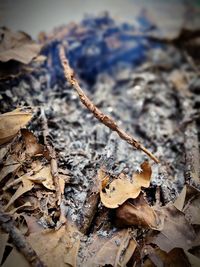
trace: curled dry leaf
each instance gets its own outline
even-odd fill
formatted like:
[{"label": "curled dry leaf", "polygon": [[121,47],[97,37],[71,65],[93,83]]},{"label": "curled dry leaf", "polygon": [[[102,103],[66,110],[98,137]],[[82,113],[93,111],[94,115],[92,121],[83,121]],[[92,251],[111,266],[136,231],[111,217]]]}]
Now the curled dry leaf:
[{"label": "curled dry leaf", "polygon": [[137,246],[137,244],[135,240],[131,238],[131,231],[128,229],[124,229],[115,233],[110,237],[104,238],[106,237],[101,237],[97,235],[93,237],[92,242],[83,249],[87,250],[82,253],[86,254],[85,259],[82,266],[93,267],[104,266],[106,265],[118,267],[119,266],[126,266],[126,265],[130,259],[134,252]]},{"label": "curled dry leaf", "polygon": [[141,166],[142,172],[133,175],[133,182],[129,181],[127,177],[124,175],[119,176],[119,178],[114,180],[114,181],[109,184],[109,188],[105,188],[105,192],[104,193],[102,189],[100,192],[101,202],[102,200],[103,205],[109,208],[116,208],[120,205],[124,203],[127,199],[132,198],[132,199],[137,198],[141,191],[141,187],[149,187],[150,183],[151,173],[152,175],[151,167],[147,161],[146,161],[141,164]]},{"label": "curled dry leaf", "polygon": [[11,112],[5,113],[0,115],[0,145],[1,145],[11,140],[17,134],[19,130],[23,127],[31,120],[32,116],[32,114],[31,113],[27,111],[23,111],[19,109],[16,109]]},{"label": "curled dry leaf", "polygon": [[156,229],[157,230],[161,230],[163,226],[162,218],[159,216],[157,214],[149,205],[145,200],[142,194],[140,194],[137,198],[126,202],[116,209],[116,221],[117,225],[122,226],[133,226],[131,225],[140,226],[146,228]]},{"label": "curled dry leaf", "polygon": [[33,133],[26,129],[22,129],[21,132],[24,139],[25,144],[26,148],[26,153],[30,156],[40,155],[43,154],[44,148],[44,146],[40,144],[39,144],[37,139]]},{"label": "curled dry leaf", "polygon": [[58,266],[62,267],[67,266],[76,267],[77,255],[80,244],[80,234],[75,227],[68,224],[67,226],[63,226],[57,230],[43,230],[42,232],[38,232],[30,234],[27,238],[28,241],[36,252],[42,261],[49,267],[53,267]]},{"label": "curled dry leaf", "polygon": [[15,33],[4,27],[0,29],[1,38],[0,43],[0,61],[3,62],[7,62],[11,60],[14,60],[24,64],[26,64],[30,63],[33,58],[37,56],[40,50],[40,45],[35,43],[31,38],[30,36],[23,32],[17,32]]}]

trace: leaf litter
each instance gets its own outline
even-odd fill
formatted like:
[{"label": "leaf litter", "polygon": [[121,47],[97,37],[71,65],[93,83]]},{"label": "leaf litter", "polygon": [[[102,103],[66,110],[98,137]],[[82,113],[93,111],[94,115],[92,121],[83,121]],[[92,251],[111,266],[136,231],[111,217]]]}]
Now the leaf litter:
[{"label": "leaf litter", "polygon": [[[41,64],[39,70],[41,77],[40,81],[32,74],[26,74],[31,76],[31,86],[22,79],[19,85],[20,90],[9,82],[10,89],[6,88],[2,94],[2,98],[6,97],[12,104],[2,103],[2,109],[5,113],[0,116],[1,171],[0,178],[2,193],[0,200],[2,226],[6,220],[6,216],[12,214],[13,222],[21,231],[17,239],[10,240],[4,233],[1,255],[8,251],[8,246],[12,247],[10,252],[3,257],[2,266],[11,266],[15,260],[21,266],[28,266],[31,260],[21,249],[15,249],[17,243],[25,237],[44,266],[108,266],[199,266],[199,190],[191,185],[184,177],[184,166],[181,149],[184,145],[182,133],[176,132],[180,111],[177,107],[178,97],[181,91],[186,90],[186,97],[189,79],[196,79],[194,68],[188,62],[184,62],[182,69],[177,71],[171,56],[171,67],[166,71],[156,65],[158,69],[157,73],[143,66],[137,69],[115,71],[112,75],[99,74],[94,87],[94,100],[101,109],[121,123],[127,121],[127,130],[144,141],[145,147],[150,147],[154,153],[146,154],[158,157],[162,164],[156,166],[149,162],[136,150],[132,158],[132,150],[91,117],[85,110],[83,113],[79,105],[79,100],[68,85],[64,85],[61,92],[58,86],[50,87],[45,82],[47,78],[52,83],[53,72],[50,59],[47,70]],[[35,50],[19,58],[12,56],[18,50],[17,40],[12,52],[8,51],[9,57],[24,64],[29,63],[39,52]],[[18,108],[12,111],[16,106],[14,91],[19,99],[32,106],[46,106],[34,112],[29,112]],[[89,26],[71,25],[75,35],[80,37]],[[168,44],[165,54],[169,55],[171,51],[178,56],[180,52],[178,48]],[[117,124],[108,117],[103,117],[102,122],[111,129]],[[115,128],[120,137],[125,140],[134,140],[119,128]],[[111,21],[107,17],[103,31]],[[100,94],[95,86],[105,88]],[[58,201],[57,188],[59,184],[60,200]],[[49,38],[43,47],[48,50],[48,44]],[[65,48],[65,43],[62,39],[63,30],[60,41]],[[12,227],[6,230],[12,236]],[[93,114],[97,117],[95,104]],[[155,64],[149,53],[151,64]],[[22,34],[23,39],[30,39]],[[86,91],[91,94],[87,86]],[[74,81],[73,75],[69,78]],[[47,72],[51,69],[51,75]],[[137,140],[134,145],[138,145]]]}]

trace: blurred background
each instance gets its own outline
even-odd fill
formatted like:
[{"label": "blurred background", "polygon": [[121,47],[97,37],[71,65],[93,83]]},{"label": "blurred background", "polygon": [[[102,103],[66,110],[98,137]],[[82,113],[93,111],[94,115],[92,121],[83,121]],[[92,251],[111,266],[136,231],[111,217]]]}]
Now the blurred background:
[{"label": "blurred background", "polygon": [[22,30],[28,33],[35,39],[40,31],[51,31],[54,27],[74,21],[74,22],[78,22],[82,20],[84,15],[89,14],[96,15],[107,10],[113,18],[130,22],[135,20],[136,14],[137,16],[143,7],[148,11],[148,14],[155,23],[166,32],[172,36],[182,25],[186,15],[186,8],[188,17],[188,7],[191,11],[192,15],[190,21],[193,27],[200,25],[199,18],[200,18],[199,14],[200,0],[194,0],[146,0],[103,0],[99,1],[87,0],[73,0],[75,1],[63,0],[56,1],[50,0],[42,0],[44,1],[37,0],[33,1],[31,0],[0,0],[0,22],[1,26],[5,26],[10,28],[13,30]]}]

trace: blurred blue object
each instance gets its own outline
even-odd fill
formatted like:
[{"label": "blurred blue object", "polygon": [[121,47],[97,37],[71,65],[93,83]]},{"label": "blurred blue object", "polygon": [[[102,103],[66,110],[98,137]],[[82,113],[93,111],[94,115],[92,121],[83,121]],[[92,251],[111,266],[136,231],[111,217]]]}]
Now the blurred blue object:
[{"label": "blurred blue object", "polygon": [[94,84],[99,73],[112,71],[115,66],[119,63],[130,64],[134,67],[145,61],[147,51],[152,48],[161,47],[160,43],[154,41],[143,33],[150,33],[150,31],[156,28],[146,17],[144,12],[138,17],[136,26],[125,23],[118,23],[110,17],[108,13],[106,13],[99,17],[87,17],[79,24],[75,24],[58,28],[54,31],[51,38],[46,40],[46,44],[41,52],[48,58],[44,66],[51,72],[51,85],[55,84],[59,80],[63,81],[63,71],[60,63],[59,54],[59,47],[62,43],[66,48],[66,55],[69,60],[71,66],[80,77],[90,85]]}]

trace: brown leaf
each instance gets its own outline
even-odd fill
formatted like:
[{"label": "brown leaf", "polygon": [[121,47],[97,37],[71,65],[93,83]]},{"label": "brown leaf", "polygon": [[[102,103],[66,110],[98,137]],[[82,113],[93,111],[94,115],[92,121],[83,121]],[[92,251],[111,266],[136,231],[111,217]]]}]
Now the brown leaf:
[{"label": "brown leaf", "polygon": [[133,226],[131,225],[140,226],[146,228],[156,229],[157,230],[161,229],[163,224],[161,219],[152,208],[148,204],[145,200],[142,194],[140,194],[137,198],[126,202],[116,209],[117,225],[122,226]]},{"label": "brown leaf", "polygon": [[23,32],[19,32],[15,33],[11,32],[9,29],[5,28],[1,28],[0,31],[1,36],[0,45],[0,61],[2,62],[6,62],[11,60],[15,60],[22,63],[26,64],[30,63],[33,58],[37,56],[40,50],[40,45],[35,43],[31,38],[31,37]]},{"label": "brown leaf", "polygon": [[0,264],[1,264],[5,249],[5,247],[6,247],[9,236],[7,233],[1,233],[0,231],[0,241],[1,239],[0,244]]},{"label": "brown leaf", "polygon": [[190,267],[190,264],[183,250],[179,248],[176,248],[167,253],[164,251],[163,251],[158,247],[154,248],[150,246],[145,246],[143,250],[148,258],[144,261],[144,267],[156,266],[161,266],[180,267]]},{"label": "brown leaf", "polygon": [[44,231],[31,234],[27,237],[28,242],[29,242],[40,258],[48,267],[52,267],[59,266],[59,267],[66,266],[76,267],[76,262],[80,239],[80,234],[74,226],[66,225],[68,226],[63,226],[58,230],[44,230]]},{"label": "brown leaf", "polygon": [[163,250],[167,252],[168,252],[174,248],[178,247],[187,250],[193,246],[193,242],[195,238],[195,233],[192,226],[191,226],[185,218],[185,217],[184,213],[180,211],[173,206],[168,206],[170,207],[164,207],[160,209],[161,214],[165,215],[164,216],[164,224],[163,228],[160,233],[155,236],[151,241],[151,243],[153,243],[157,245]]},{"label": "brown leaf", "polygon": [[186,251],[185,252],[185,253],[187,257],[189,262],[190,262],[190,266],[193,267],[199,267],[200,265],[200,259],[197,257]]},{"label": "brown leaf", "polygon": [[112,237],[103,238],[97,235],[92,238],[93,242],[89,244],[89,245],[85,247],[86,252],[86,257],[84,261],[82,266],[93,267],[103,266],[107,265],[116,266],[126,266],[136,248],[137,244],[135,240],[133,239],[132,239],[130,230],[126,229],[113,233]]},{"label": "brown leaf", "polygon": [[142,187],[149,187],[150,183],[151,173],[152,173],[151,168],[148,162],[146,160],[145,162],[141,164],[141,166],[142,172],[133,175],[133,182],[129,181],[127,177],[121,175],[120,177],[109,184],[109,188],[105,188],[105,194],[101,189],[100,194],[101,200],[104,206],[105,206],[109,208],[116,208],[120,205],[124,203],[127,199],[132,198],[132,199],[136,198],[140,194],[141,188]]},{"label": "brown leaf", "polygon": [[33,133],[26,129],[22,129],[21,132],[25,142],[26,149],[26,153],[30,156],[40,155],[43,154],[44,148],[44,146],[40,144],[39,144],[37,139]]},{"label": "brown leaf", "polygon": [[0,181],[2,181],[7,175],[11,173],[14,174],[15,174],[20,167],[22,165],[11,155],[9,155],[4,164],[3,168],[1,169],[0,176]]},{"label": "brown leaf", "polygon": [[26,215],[27,214],[22,214],[22,215],[24,218],[28,227],[28,234],[30,235],[32,233],[40,232],[44,230],[44,228],[39,224],[37,219],[35,217]]},{"label": "brown leaf", "polygon": [[14,267],[18,266],[23,267],[30,267],[30,265],[25,258],[19,251],[14,248],[13,248],[11,252],[2,266],[3,267]]},{"label": "brown leaf", "polygon": [[43,167],[37,172],[33,175],[29,177],[29,179],[39,181],[41,180],[41,182],[47,189],[51,190],[55,190],[55,187],[53,183],[53,178],[51,173],[51,169],[49,165]]},{"label": "brown leaf", "polygon": [[7,205],[6,204],[5,210],[7,210],[10,206],[12,204],[22,195],[27,192],[31,190],[34,186],[33,182],[28,179],[26,178],[28,177],[23,177],[22,181],[22,185],[19,186],[19,187],[12,197]]},{"label": "brown leaf", "polygon": [[31,113],[26,111],[26,112],[19,109],[16,109],[11,112],[5,113],[0,115],[0,145],[1,145],[9,141],[17,134],[20,129],[21,128],[25,126],[31,119],[32,118],[32,114]]}]

